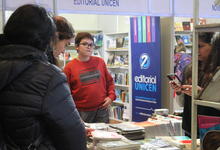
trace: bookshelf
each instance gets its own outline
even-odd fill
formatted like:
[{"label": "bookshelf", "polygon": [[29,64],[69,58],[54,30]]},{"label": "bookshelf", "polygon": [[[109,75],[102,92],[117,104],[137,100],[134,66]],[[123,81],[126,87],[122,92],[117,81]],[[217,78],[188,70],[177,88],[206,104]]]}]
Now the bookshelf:
[{"label": "bookshelf", "polygon": [[192,31],[193,25],[192,20],[188,19],[177,19],[176,17],[174,24],[174,41],[175,53],[179,53],[178,52],[191,54],[192,52]]},{"label": "bookshelf", "polygon": [[174,42],[175,40],[174,44],[175,42],[175,52],[179,52],[191,54],[192,52],[192,31],[175,31],[175,37]]},{"label": "bookshelf", "polygon": [[[190,62],[191,64],[192,55],[193,43],[193,34],[192,29],[193,25],[190,21],[189,18],[188,21],[184,20],[180,20],[175,22],[174,25],[174,35],[173,39],[174,43],[174,48],[173,67],[174,65],[173,71],[180,79],[181,81],[183,76],[183,71],[186,65],[187,66]],[[179,97],[175,97],[176,100],[179,101]],[[177,104],[177,107],[181,107],[180,105],[178,106]]]},{"label": "bookshelf", "polygon": [[116,99],[111,106],[110,117],[111,120],[120,120],[122,121],[127,120],[131,120],[130,115],[131,111],[130,106],[130,98],[129,92],[130,88],[129,84],[130,82],[129,80],[130,74],[129,51],[130,53],[129,46],[129,33],[111,33],[107,34],[104,34],[104,58],[106,62],[107,66],[107,67],[113,78],[115,83],[115,89],[117,98]]}]

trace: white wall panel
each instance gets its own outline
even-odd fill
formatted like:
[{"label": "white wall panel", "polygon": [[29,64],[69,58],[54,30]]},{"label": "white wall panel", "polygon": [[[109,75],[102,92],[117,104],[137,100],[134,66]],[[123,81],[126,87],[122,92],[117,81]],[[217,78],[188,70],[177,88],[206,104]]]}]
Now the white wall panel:
[{"label": "white wall panel", "polygon": [[151,15],[158,16],[171,16],[172,14],[172,1],[170,0],[149,0],[149,12]]}]

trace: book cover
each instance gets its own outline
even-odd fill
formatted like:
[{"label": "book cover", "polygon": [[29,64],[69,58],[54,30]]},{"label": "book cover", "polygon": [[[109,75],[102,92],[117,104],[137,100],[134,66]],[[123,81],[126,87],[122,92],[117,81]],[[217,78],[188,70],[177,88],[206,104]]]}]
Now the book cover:
[{"label": "book cover", "polygon": [[183,35],[181,36],[184,44],[191,44],[191,42],[190,35]]},{"label": "book cover", "polygon": [[112,132],[101,130],[93,130],[91,134],[94,139],[99,140],[112,140],[110,141],[115,140],[119,140],[124,136],[117,134],[119,133],[113,132]]},{"label": "book cover", "polygon": [[123,45],[124,43],[123,48],[128,48],[129,42],[129,37],[127,36],[125,38],[124,36],[124,41]]},{"label": "book cover", "polygon": [[181,22],[175,22],[174,25],[175,31],[183,31],[183,27]]},{"label": "book cover", "polygon": [[115,61],[115,54],[114,53],[110,53],[108,56],[107,65],[114,65]]},{"label": "book cover", "polygon": [[117,37],[116,40],[116,48],[122,48],[124,44],[124,37]]},{"label": "book cover", "polygon": [[184,31],[190,31],[191,29],[190,22],[186,21],[184,21],[183,23],[182,21],[182,26]]}]

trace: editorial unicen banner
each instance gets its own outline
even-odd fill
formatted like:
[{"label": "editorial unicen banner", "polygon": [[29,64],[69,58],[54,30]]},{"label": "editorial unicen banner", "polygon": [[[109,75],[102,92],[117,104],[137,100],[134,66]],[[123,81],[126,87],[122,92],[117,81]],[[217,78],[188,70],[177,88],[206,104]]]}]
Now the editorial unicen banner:
[{"label": "editorial unicen banner", "polygon": [[160,17],[140,16],[138,17],[133,17],[130,19],[131,23],[131,42],[132,76],[132,121],[145,121],[149,117],[155,111],[153,110],[161,107],[161,66],[161,62],[160,29]]}]

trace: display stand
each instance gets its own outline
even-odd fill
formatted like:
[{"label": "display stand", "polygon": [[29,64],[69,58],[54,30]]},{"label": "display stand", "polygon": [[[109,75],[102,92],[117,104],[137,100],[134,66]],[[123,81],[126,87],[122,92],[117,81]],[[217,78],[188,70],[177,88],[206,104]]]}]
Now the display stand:
[{"label": "display stand", "polygon": [[199,4],[199,0],[195,0],[193,1],[194,9],[194,21],[193,40],[193,59],[192,63],[193,67],[192,72],[192,119],[191,124],[192,132],[191,130],[192,140],[192,145],[191,149],[194,150],[196,149],[197,143],[197,106],[199,105],[203,106],[207,106],[216,108],[220,108],[220,103],[211,102],[208,100],[201,100],[203,101],[196,99],[196,98],[198,94],[198,87],[197,89],[198,81],[198,39],[198,33],[201,32],[215,32],[220,31],[220,24],[214,24],[202,25],[198,25],[199,11],[199,7],[198,9]]},{"label": "display stand", "polygon": [[[193,82],[192,86],[193,84],[192,108],[192,145],[192,149],[196,149],[196,142],[197,128],[197,124],[193,124],[196,122],[197,122],[197,106],[199,105],[203,106],[207,106],[216,108],[220,108],[220,103],[212,102],[211,103],[208,99],[206,100],[201,100],[203,101],[196,99],[196,98],[198,94],[197,91],[197,83],[198,83],[196,75],[198,74],[198,43],[198,33],[201,32],[215,32],[220,31],[220,24],[210,24],[206,25],[195,25],[194,32],[195,32],[194,46],[193,57],[194,61],[193,62]],[[196,38],[197,41],[195,41]]]}]

